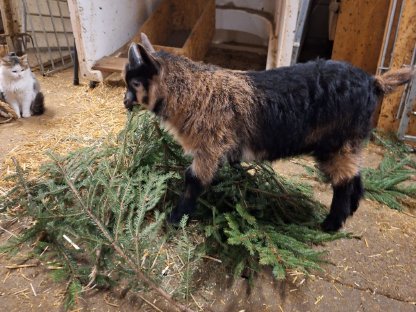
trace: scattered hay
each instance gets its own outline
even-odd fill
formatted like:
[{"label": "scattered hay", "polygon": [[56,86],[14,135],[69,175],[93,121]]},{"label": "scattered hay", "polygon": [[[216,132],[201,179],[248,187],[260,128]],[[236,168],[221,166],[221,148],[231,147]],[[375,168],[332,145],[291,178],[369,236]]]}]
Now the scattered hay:
[{"label": "scattered hay", "polygon": [[[120,87],[110,87],[102,84],[93,90],[85,86],[68,86],[68,81],[64,79],[55,79],[39,77],[45,92],[46,108],[48,110],[48,101],[57,101],[56,90],[71,89],[67,96],[64,96],[57,106],[75,107],[74,113],[66,116],[50,118],[41,116],[43,122],[39,130],[35,132],[31,129],[19,129],[26,138],[23,143],[19,143],[0,160],[0,189],[8,189],[14,185],[4,179],[8,175],[15,171],[11,158],[16,158],[24,170],[29,170],[30,174],[29,178],[38,174],[40,164],[48,159],[46,152],[51,151],[60,154],[66,154],[78,148],[89,146],[98,140],[104,141],[109,135],[117,133],[123,128],[126,118],[125,110],[122,104],[124,89]],[[48,89],[43,86],[48,84]]]}]

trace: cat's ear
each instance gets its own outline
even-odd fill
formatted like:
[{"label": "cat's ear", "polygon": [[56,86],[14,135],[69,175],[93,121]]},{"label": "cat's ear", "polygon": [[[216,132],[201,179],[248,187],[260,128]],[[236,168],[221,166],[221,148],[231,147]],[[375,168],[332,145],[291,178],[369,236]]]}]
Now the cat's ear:
[{"label": "cat's ear", "polygon": [[2,65],[7,65],[9,64],[9,60],[8,55],[5,55],[5,56],[1,58],[0,63]]},{"label": "cat's ear", "polygon": [[23,65],[27,66],[28,64],[27,54],[25,54],[20,57],[19,58],[20,61],[22,65]]}]

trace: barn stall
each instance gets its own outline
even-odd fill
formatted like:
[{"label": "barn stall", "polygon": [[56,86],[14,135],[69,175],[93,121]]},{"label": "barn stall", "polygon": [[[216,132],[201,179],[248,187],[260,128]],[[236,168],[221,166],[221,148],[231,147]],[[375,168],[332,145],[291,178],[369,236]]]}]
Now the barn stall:
[{"label": "barn stall", "polygon": [[[16,31],[44,38],[43,45],[32,47],[30,39],[19,49],[32,55],[33,67],[39,67],[39,78],[50,102],[52,114],[32,120],[49,125],[50,132],[38,125],[30,143],[20,137],[10,149],[5,151],[2,173],[14,174],[36,194],[45,194],[45,188],[51,195],[34,199],[35,204],[43,203],[48,210],[39,215],[34,210],[30,216],[36,220],[57,220],[49,224],[40,222],[36,238],[41,237],[38,249],[46,254],[56,246],[67,252],[51,267],[64,268],[71,273],[71,260],[80,264],[73,275],[69,274],[69,299],[94,290],[89,287],[109,287],[106,281],[125,275],[142,281],[138,267],[162,284],[150,284],[151,291],[126,287],[120,291],[130,294],[137,291],[145,308],[169,310],[169,295],[160,292],[159,287],[175,294],[175,298],[189,309],[211,308],[216,311],[251,308],[262,311],[264,302],[275,308],[324,309],[339,303],[339,293],[350,303],[357,297],[347,291],[347,287],[373,289],[376,295],[387,294],[395,300],[394,307],[400,309],[412,308],[413,295],[412,262],[405,249],[397,247],[397,242],[414,234],[415,226],[412,217],[387,211],[375,212],[380,181],[387,185],[391,182],[383,171],[386,167],[391,175],[396,170],[412,183],[414,164],[406,153],[388,158],[380,168],[376,167],[384,154],[393,155],[397,149],[381,137],[375,141],[386,143],[383,148],[372,146],[366,163],[370,204],[365,203],[363,222],[357,221],[346,230],[361,233],[363,228],[370,228],[358,243],[353,240],[329,242],[325,250],[340,249],[339,255],[331,252],[329,260],[338,264],[339,268],[324,267],[330,275],[311,272],[318,280],[304,296],[290,297],[299,290],[306,292],[302,285],[306,276],[302,268],[314,269],[315,254],[298,242],[309,244],[308,237],[318,237],[313,227],[297,226],[306,220],[316,224],[321,215],[313,215],[322,204],[311,200],[307,187],[300,190],[301,182],[320,180],[309,159],[301,159],[274,165],[285,178],[276,178],[271,188],[262,188],[273,175],[269,167],[255,167],[257,180],[250,180],[249,187],[263,194],[261,203],[243,199],[249,206],[279,203],[285,217],[294,222],[294,226],[280,228],[294,245],[279,247],[280,253],[296,250],[303,256],[300,266],[293,258],[265,257],[277,278],[284,276],[294,285],[291,289],[280,288],[284,294],[280,297],[271,289],[261,290],[261,281],[275,282],[263,271],[252,295],[246,298],[246,278],[256,263],[249,262],[249,272],[239,272],[236,285],[230,289],[215,286],[218,281],[205,271],[200,274],[207,283],[191,296],[186,274],[198,270],[198,264],[216,271],[227,258],[216,249],[199,258],[194,251],[204,236],[192,227],[171,234],[174,242],[166,242],[158,236],[144,240],[138,236],[126,236],[128,228],[130,235],[141,225],[158,228],[162,216],[146,214],[145,222],[138,217],[137,222],[115,210],[116,222],[106,216],[105,211],[119,202],[112,202],[120,190],[129,195],[134,191],[126,186],[125,180],[134,186],[144,182],[139,177],[125,176],[125,172],[164,161],[163,154],[152,155],[152,151],[169,150],[178,157],[176,165],[183,169],[186,163],[176,146],[167,144],[169,137],[158,137],[146,116],[134,116],[125,124],[125,114],[121,107],[124,88],[113,85],[126,61],[126,49],[132,41],[139,41],[139,33],[144,30],[159,48],[235,69],[262,69],[288,65],[320,57],[346,60],[374,74],[411,64],[415,41],[413,24],[415,14],[411,1],[330,1],[197,1],[191,5],[189,1],[118,1],[101,1],[99,5],[90,1],[69,1],[67,6],[72,28],[65,27],[66,31],[72,33],[77,47],[81,86],[71,86],[72,72],[55,72],[51,60],[60,59],[58,44],[52,50],[55,34],[42,31],[42,21],[38,21],[39,30],[26,23],[26,28]],[[391,116],[390,129],[397,132],[406,106],[408,119],[403,138],[410,143],[412,138],[412,101],[413,84],[384,100],[380,108],[379,126],[386,116]],[[253,223],[244,206],[239,207],[225,219],[218,217],[216,226],[207,225],[204,230],[215,237],[218,227],[229,228],[229,235],[237,241],[242,236],[232,225],[237,224],[260,240],[263,235],[271,233]],[[45,173],[50,180],[31,181],[41,158],[37,156],[49,147],[62,155],[54,156]],[[227,202],[247,191],[245,186],[237,183],[252,178],[227,167],[220,175],[233,180],[237,186],[223,202]],[[109,252],[106,247],[115,243],[100,230],[115,227],[119,224],[128,224],[118,232],[121,252]],[[84,197],[85,186],[110,190],[96,204],[93,200],[95,196]],[[376,301],[382,308],[393,304],[384,297],[367,297],[359,302],[370,309]],[[144,207],[161,189],[150,189],[150,196],[126,197],[126,204],[136,200]],[[150,186],[166,174],[158,167],[152,172],[142,171]],[[386,203],[399,209],[413,205],[411,193],[403,202],[387,197]],[[2,128],[1,135],[24,128],[31,123],[19,120]],[[8,207],[19,213],[17,202],[26,196],[25,192],[9,197]],[[387,273],[393,285],[373,282],[385,278],[370,270],[371,265]],[[259,211],[250,211],[259,225],[271,217]],[[172,173],[174,191],[180,192],[181,180],[176,171]],[[135,151],[136,146],[150,146],[139,158],[125,151]],[[61,19],[57,7],[55,13],[41,12],[42,19]],[[79,217],[88,214],[100,231],[86,232],[90,228],[88,219]],[[337,288],[328,289],[317,284],[326,279],[331,283],[338,282]],[[351,266],[364,277],[359,280],[346,274]],[[208,205],[217,201],[219,195],[214,191],[205,198]],[[403,230],[400,234],[385,220],[395,219]],[[124,126],[128,131],[121,132],[123,144],[116,138],[106,138],[112,133],[118,133]],[[102,176],[102,166],[115,169],[112,177]],[[325,199],[327,191],[312,183],[315,192]],[[0,184],[2,194],[15,185],[8,180],[6,184]],[[242,249],[237,249],[238,255],[248,261],[254,260]],[[115,298],[106,308],[117,308],[123,301]],[[87,87],[89,81],[104,82],[94,89]],[[42,237],[44,231],[59,239],[51,241]],[[74,51],[73,44],[66,45],[64,36],[61,48]],[[69,196],[76,203],[72,205],[55,205],[67,201]],[[295,175],[298,179],[294,185],[285,179]],[[203,297],[212,294],[209,298],[222,303],[214,305]],[[61,106],[73,107],[71,111],[60,113]],[[363,264],[360,255],[364,249],[367,265]],[[134,259],[139,265],[129,266],[129,258]],[[38,1],[38,5],[47,9],[47,2]],[[66,1],[47,1],[62,6]],[[55,98],[58,91],[65,102]],[[326,236],[314,242],[321,242],[331,238]],[[140,242],[142,250],[130,243]],[[91,204],[91,209],[83,208],[83,203]],[[276,200],[283,192],[285,201]],[[260,245],[253,245],[256,251],[261,252]],[[222,275],[226,284],[228,271]],[[36,290],[42,285],[32,282]],[[77,246],[90,255],[77,251]],[[313,301],[303,300],[312,295]],[[395,188],[381,190],[395,192]],[[407,248],[414,243],[410,238]],[[86,201],[77,201],[78,195]],[[14,156],[17,166],[10,160]],[[399,273],[394,265],[401,266]],[[176,195],[168,192],[167,197]]]},{"label": "barn stall", "polygon": [[[5,0],[2,4],[3,21],[8,21],[6,14],[16,16],[12,23],[4,23],[5,38],[10,41],[11,35],[24,34],[22,38],[16,37],[18,41],[24,42],[29,55],[33,55],[32,66],[38,65],[43,73],[72,65],[74,30],[81,76],[91,81],[102,81],[112,73],[122,71],[128,45],[131,41],[140,42],[140,31],[147,32],[151,41],[167,41],[160,46],[170,51],[213,63],[239,69],[258,69],[284,66],[320,57],[347,61],[373,74],[380,74],[388,70],[415,64],[415,3],[401,0],[391,1],[384,0],[357,2],[353,0],[340,2],[335,0],[315,1],[277,1],[273,0],[251,1],[216,1],[214,9],[214,2],[204,1],[192,3],[185,1],[140,1],[126,0],[118,4],[115,10],[113,1],[102,1],[98,7],[90,1],[56,1],[24,1],[15,3]],[[411,142],[415,142],[416,128],[414,105],[415,93],[412,82],[405,90],[386,97],[380,106],[380,112],[375,118],[375,122],[381,130],[397,132],[399,138]],[[184,16],[176,15],[171,10],[181,11]],[[195,56],[190,49],[200,49]],[[170,20],[171,13],[176,19]],[[190,19],[184,19],[189,13]],[[72,27],[69,23],[70,14]]]}]

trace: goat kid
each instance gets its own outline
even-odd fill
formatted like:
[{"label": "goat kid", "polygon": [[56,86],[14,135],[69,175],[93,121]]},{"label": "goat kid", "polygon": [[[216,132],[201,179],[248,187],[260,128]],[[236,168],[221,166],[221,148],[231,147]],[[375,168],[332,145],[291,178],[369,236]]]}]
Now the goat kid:
[{"label": "goat kid", "polygon": [[333,187],[333,196],[329,214],[321,225],[324,231],[338,231],[347,218],[355,212],[364,193],[359,166],[363,142],[370,136],[372,115],[381,96],[410,81],[415,70],[405,68],[379,76],[372,76],[347,63],[329,60],[321,60],[263,71],[235,71],[192,61],[187,58],[163,52],[155,52],[147,37],[142,33],[142,45],[133,43],[130,47],[124,77],[127,87],[124,104],[128,110],[139,103],[159,117],[164,125],[180,144],[185,152],[193,156],[193,163],[185,172],[185,191],[175,209],[171,212],[170,221],[177,224],[184,214],[193,214],[198,197],[211,182],[220,163],[225,159],[231,162],[262,160],[270,161],[302,154],[310,154],[316,159],[322,172],[326,175]]}]

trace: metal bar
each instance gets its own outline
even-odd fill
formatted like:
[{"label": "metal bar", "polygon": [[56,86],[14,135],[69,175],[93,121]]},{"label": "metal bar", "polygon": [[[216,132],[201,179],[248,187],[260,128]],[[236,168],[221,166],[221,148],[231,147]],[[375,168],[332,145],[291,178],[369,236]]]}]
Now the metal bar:
[{"label": "metal bar", "polygon": [[[51,34],[55,32],[52,30],[50,31],[45,29],[45,31],[41,30],[34,30],[35,33],[44,33]],[[66,31],[56,31],[56,33],[66,33]]]},{"label": "metal bar", "polygon": [[[48,51],[47,47],[38,47],[39,51],[42,52],[46,52]],[[58,48],[54,47],[50,47],[51,51],[55,52],[58,51]],[[70,55],[66,53],[66,51],[64,51],[65,53],[64,56],[68,56]],[[67,49],[68,47],[66,46],[61,47],[63,50],[63,48]],[[31,50],[31,48],[28,48],[28,50]],[[70,48],[72,49],[72,45]]]},{"label": "metal bar", "polygon": [[[396,27],[394,39],[392,45],[394,49],[396,42],[397,41],[398,33],[399,28],[401,19],[403,13],[404,3],[406,1],[402,1],[400,8],[400,11],[397,22],[397,27]],[[390,67],[392,56],[393,58],[393,54],[394,50],[393,48],[390,57],[389,66]]]},{"label": "metal bar", "polygon": [[75,38],[74,40],[74,68],[73,66],[74,72],[73,85],[79,85],[79,70],[78,55],[75,42]]},{"label": "metal bar", "polygon": [[409,88],[405,106],[403,112],[400,122],[397,134],[399,139],[405,139],[409,121],[413,111],[413,106],[416,100],[416,76],[412,79],[411,84]]},{"label": "metal bar", "polygon": [[[50,13],[51,17],[50,17],[52,25],[54,32],[57,45],[58,49],[61,59],[63,65],[65,65],[65,62],[62,53],[58,38],[54,21],[52,17],[52,12],[50,7],[50,3],[49,0],[46,0],[47,5],[49,13]],[[59,3],[58,4],[59,6]]]},{"label": "metal bar", "polygon": [[[38,62],[39,60],[39,65],[41,69],[42,74],[45,75],[45,67],[44,69],[42,58],[40,53],[39,53],[37,40],[35,35],[34,30],[32,19],[29,15],[28,17],[29,23],[31,28],[32,36],[33,39],[35,44],[36,53],[39,57]],[[24,10],[26,16],[27,10],[27,5],[26,0],[24,0],[22,1]]]},{"label": "metal bar", "polygon": [[[43,30],[44,36],[45,34],[45,39],[48,49],[48,51],[51,63],[53,69],[55,69],[55,63],[54,63],[50,49],[49,41],[45,29],[44,20],[43,22],[42,16],[39,15],[39,16],[41,21],[41,25]],[[40,15],[40,12],[39,1],[35,1],[38,11],[38,12]]]},{"label": "metal bar", "polygon": [[[56,18],[60,18],[60,16],[59,15],[55,15],[39,14],[41,15],[34,13],[29,13],[26,15],[35,16],[49,17]],[[70,19],[70,17],[68,16],[63,16],[64,19]]]},{"label": "metal bar", "polygon": [[[35,46],[34,41],[31,35],[27,34],[26,34],[30,40],[30,41],[32,44],[32,46],[35,50],[35,57],[39,65],[40,63],[41,65],[41,62],[40,57],[36,51],[36,50]],[[29,49],[25,48],[27,52],[27,50]]]},{"label": "metal bar", "polygon": [[296,63],[298,58],[301,47],[303,34],[307,17],[307,14],[309,10],[311,1],[309,0],[303,0],[301,4],[301,6],[298,13],[297,22],[297,29],[295,35],[293,46],[294,46],[292,53],[292,55],[291,64],[292,64]]},{"label": "metal bar", "polygon": [[409,135],[405,135],[403,138],[403,140],[411,141],[416,142],[416,136]]},{"label": "metal bar", "polygon": [[[407,103],[409,95],[409,88],[410,88],[412,83],[411,83],[407,85],[401,97],[398,110],[397,109],[396,119],[400,119],[403,113],[403,108],[404,110],[405,103]],[[413,66],[416,65],[416,43],[415,45],[411,59],[409,66]]]},{"label": "metal bar", "polygon": [[387,32],[386,39],[383,43],[383,46],[380,63],[381,67],[378,68],[377,73],[378,74],[380,74],[382,69],[384,70],[386,68],[384,65],[386,55],[390,36],[394,19],[395,14],[396,12],[397,0],[393,0],[392,9],[390,12],[388,22]]},{"label": "metal bar", "polygon": [[66,29],[61,8],[59,2],[57,3],[58,7],[59,15],[60,15],[62,24],[63,26],[65,37],[68,49],[69,54],[71,57],[71,61],[74,62],[74,59],[71,52],[70,45],[68,38]]},{"label": "metal bar", "polygon": [[48,70],[45,74],[45,75],[49,75],[51,74],[62,70],[65,69],[72,67],[74,65],[71,63],[65,63],[67,64],[61,67],[50,70]]}]

